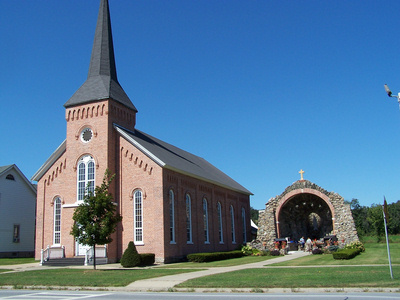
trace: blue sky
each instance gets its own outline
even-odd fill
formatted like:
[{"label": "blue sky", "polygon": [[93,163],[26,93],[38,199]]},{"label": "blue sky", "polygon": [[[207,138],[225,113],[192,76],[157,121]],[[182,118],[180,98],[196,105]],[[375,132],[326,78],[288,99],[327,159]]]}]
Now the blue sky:
[{"label": "blue sky", "polygon": [[[400,90],[400,19],[395,14],[400,11],[400,1],[242,1],[230,0],[204,1],[152,0],[146,1],[110,0],[110,5],[118,79],[138,110],[137,128],[206,159],[254,193],[250,205],[261,210],[269,198],[281,194],[285,188],[300,178],[299,171],[304,170],[304,177],[329,191],[337,192],[347,200],[357,198],[363,206],[382,202],[385,194],[389,203],[400,200],[400,110],[395,98],[388,98],[382,86],[387,83],[396,95]],[[100,0],[12,0],[0,0],[0,114],[1,130],[0,165],[16,164],[27,177],[31,177],[65,138],[66,126],[64,104],[86,79]]]}]

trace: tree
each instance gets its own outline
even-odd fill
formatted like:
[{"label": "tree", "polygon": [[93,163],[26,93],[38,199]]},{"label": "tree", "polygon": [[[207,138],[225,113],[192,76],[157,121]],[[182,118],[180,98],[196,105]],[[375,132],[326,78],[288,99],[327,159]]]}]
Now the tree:
[{"label": "tree", "polygon": [[113,202],[113,197],[109,192],[109,187],[114,177],[107,168],[101,186],[96,186],[94,192],[87,192],[82,203],[75,210],[73,216],[74,224],[72,227],[71,233],[79,243],[93,247],[94,253],[94,259],[93,264],[95,270],[96,268],[96,264],[95,245],[99,245],[108,244],[112,241],[111,234],[115,232],[117,224],[123,219],[116,211],[116,206]]},{"label": "tree", "polygon": [[357,232],[360,237],[370,232],[370,224],[368,221],[367,217],[369,208],[365,206],[361,206],[358,199],[353,198],[349,203],[351,208],[353,218],[356,228]]},{"label": "tree", "polygon": [[255,209],[252,207],[250,207],[250,217],[257,226],[258,224],[259,214],[259,210]]},{"label": "tree", "polygon": [[377,241],[379,242],[381,241],[384,234],[384,224],[382,206],[376,204],[372,204],[368,211],[368,214],[367,219],[370,224],[372,229],[374,233],[377,237]]}]

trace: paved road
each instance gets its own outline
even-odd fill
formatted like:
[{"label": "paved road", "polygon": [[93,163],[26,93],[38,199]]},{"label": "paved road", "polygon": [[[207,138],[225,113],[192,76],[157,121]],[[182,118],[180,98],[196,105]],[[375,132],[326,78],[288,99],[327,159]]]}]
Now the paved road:
[{"label": "paved road", "polygon": [[295,300],[312,300],[316,299],[337,300],[359,300],[363,299],[370,300],[400,300],[400,294],[392,293],[331,293],[327,294],[315,293],[274,293],[262,294],[254,293],[250,294],[244,293],[237,294],[231,293],[161,293],[149,293],[103,292],[73,291],[41,291],[19,290],[0,290],[0,299],[31,300],[78,300],[82,299],[105,300],[125,300],[129,299],[138,300],[157,300],[161,299],[166,300],[237,300],[247,299],[247,300],[274,299],[282,300],[286,299]]}]

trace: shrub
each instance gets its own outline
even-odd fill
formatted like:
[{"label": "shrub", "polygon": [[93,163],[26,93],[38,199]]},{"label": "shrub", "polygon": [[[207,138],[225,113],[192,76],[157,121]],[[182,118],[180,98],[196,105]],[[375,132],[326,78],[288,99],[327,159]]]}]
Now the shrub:
[{"label": "shrub", "polygon": [[222,252],[202,253],[194,253],[187,255],[187,257],[188,261],[193,262],[208,262],[222,260],[233,258],[238,258],[243,256],[244,255],[242,251],[239,251],[235,250],[237,251]]},{"label": "shrub", "polygon": [[133,242],[131,242],[133,241],[129,242],[127,249],[125,250],[121,259],[121,264],[124,268],[128,268],[138,266],[141,264],[141,256],[139,255]]},{"label": "shrub", "polygon": [[316,248],[312,250],[312,254],[323,254],[323,251],[321,249],[317,248]]},{"label": "shrub", "polygon": [[145,253],[141,254],[138,255],[140,255],[141,265],[144,266],[149,266],[154,264],[155,260],[155,254],[151,253]]},{"label": "shrub", "polygon": [[362,252],[358,249],[342,249],[334,253],[333,254],[333,258],[337,260],[340,260],[351,259],[353,258]]},{"label": "shrub", "polygon": [[360,251],[361,252],[365,252],[365,248],[363,244],[363,243],[359,242],[361,241],[355,241],[357,242],[353,242],[349,244],[347,244],[345,245],[344,249],[359,249]]},{"label": "shrub", "polygon": [[253,255],[253,250],[251,246],[249,246],[245,245],[247,246],[242,246],[241,249],[242,253],[246,256]]}]

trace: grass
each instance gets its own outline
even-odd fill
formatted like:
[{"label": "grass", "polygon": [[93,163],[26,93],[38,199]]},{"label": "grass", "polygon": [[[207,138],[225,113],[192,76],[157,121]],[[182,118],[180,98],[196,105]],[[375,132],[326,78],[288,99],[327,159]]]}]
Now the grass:
[{"label": "grass", "polygon": [[160,268],[169,268],[167,269],[175,268],[181,268],[185,269],[187,268],[192,269],[201,268],[199,269],[218,267],[226,267],[239,265],[244,264],[254,263],[274,258],[276,258],[272,256],[245,256],[243,257],[224,260],[211,262],[200,263],[188,262],[170,264],[159,267]]},{"label": "grass", "polygon": [[[363,287],[367,288],[380,287],[393,287],[398,288],[400,284],[400,279],[391,280],[388,267],[376,266],[378,267],[356,267],[334,268],[305,268],[283,269],[279,268],[253,269],[248,269],[227,273],[220,274],[189,280],[177,286],[184,288],[251,288],[255,289],[268,288],[303,288],[338,287],[342,288],[349,287]],[[393,267],[393,273],[400,274],[400,266]]]},{"label": "grass", "polygon": [[34,258],[0,258],[0,266],[7,265],[24,264],[29,263],[40,262],[35,260]]},{"label": "grass", "polygon": [[165,269],[154,268],[155,269],[111,270],[99,270],[65,269],[52,269],[11,273],[6,273],[0,274],[0,285],[25,286],[75,286],[86,287],[90,286],[99,287],[112,287],[125,286],[135,281],[145,279],[177,274],[182,273],[191,272],[191,270]]},{"label": "grass", "polygon": [[[365,244],[366,251],[362,253],[354,258],[350,260],[334,260],[331,254],[323,255],[309,255],[305,257],[299,258],[295,260],[274,264],[269,266],[312,266],[335,265],[365,265],[384,264],[388,264],[388,258],[386,244],[377,243],[371,244]],[[393,264],[400,264],[400,242],[395,244],[390,244],[391,260]]]}]

